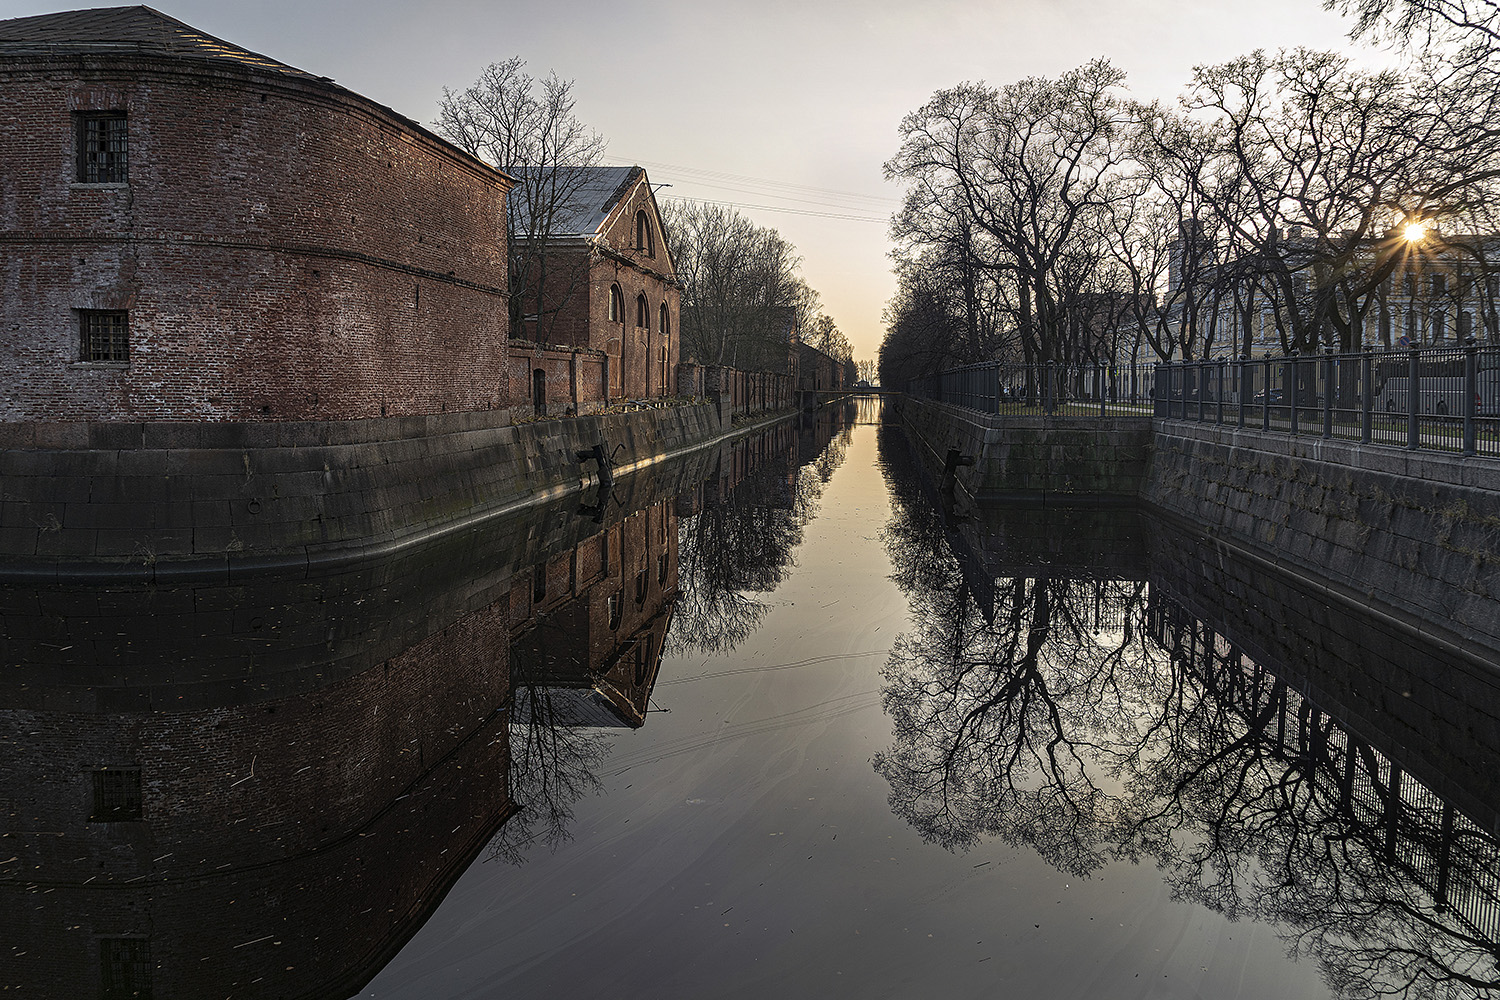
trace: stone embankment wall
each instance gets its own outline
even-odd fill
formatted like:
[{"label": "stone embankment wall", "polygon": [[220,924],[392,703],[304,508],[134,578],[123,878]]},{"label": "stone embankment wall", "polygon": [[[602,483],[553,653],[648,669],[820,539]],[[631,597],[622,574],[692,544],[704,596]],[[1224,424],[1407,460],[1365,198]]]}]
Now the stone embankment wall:
[{"label": "stone embankment wall", "polygon": [[603,444],[618,475],[721,438],[729,428],[713,403],[512,424],[502,411],[337,422],[0,424],[0,550],[4,576],[207,576],[332,564],[386,552],[463,528],[470,523],[582,488],[598,474],[597,462],[576,455]]},{"label": "stone embankment wall", "polygon": [[950,449],[973,462],[956,468],[955,488],[977,502],[1131,502],[1140,495],[1148,469],[1153,426],[1150,417],[1115,418],[998,416],[924,400],[904,398],[895,404],[922,460],[937,469],[944,469]]},{"label": "stone embankment wall", "polygon": [[905,399],[899,403],[900,416],[924,462],[941,471],[951,448],[976,462],[954,470],[955,491],[977,502],[1075,503],[1140,501],[1213,538],[1317,582],[1329,595],[1379,610],[1413,634],[1462,654],[1494,660],[1500,641],[1500,463],[1441,454],[1147,418],[1044,418],[988,415],[928,401]]},{"label": "stone embankment wall", "polygon": [[1248,548],[1280,566],[1312,576],[1358,602],[1383,608],[1434,641],[1500,648],[1500,464],[1463,457],[1160,420],[1155,435],[1155,453],[1142,497],[1151,506],[1176,515],[1191,525]]}]

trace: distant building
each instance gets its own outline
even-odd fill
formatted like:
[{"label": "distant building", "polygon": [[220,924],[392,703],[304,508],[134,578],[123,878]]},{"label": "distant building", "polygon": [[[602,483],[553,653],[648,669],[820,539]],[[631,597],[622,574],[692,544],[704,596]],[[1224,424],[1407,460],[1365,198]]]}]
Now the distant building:
[{"label": "distant building", "polygon": [[137,5],[0,20],[0,241],[0,421],[227,421],[344,420],[498,409],[508,389],[505,204],[512,180],[392,110],[317,76],[218,39],[151,9]]},{"label": "distant building", "polygon": [[[573,193],[547,230],[541,309],[534,309],[535,288],[529,289],[525,317],[515,337],[543,344],[602,350],[609,360],[609,397],[634,399],[675,394],[674,373],[680,358],[679,338],[680,292],[658,209],[645,170],[637,165],[558,169],[576,175],[561,186]],[[529,220],[521,219],[515,225],[518,233],[530,230]]]},{"label": "distant building", "polygon": [[[1265,254],[1219,262],[1197,223],[1186,219],[1172,249],[1167,299],[1170,322],[1177,326],[1192,323],[1201,357],[1279,355],[1290,337],[1291,308],[1308,315],[1316,298],[1353,273],[1375,275],[1384,269],[1385,276],[1355,297],[1360,312],[1351,312],[1347,296],[1335,298],[1341,323],[1349,324],[1352,342],[1366,349],[1453,346],[1472,340],[1500,344],[1500,237],[1489,235],[1445,235],[1434,231],[1411,241],[1392,231],[1378,238],[1354,239],[1353,235],[1319,241],[1299,227],[1286,228]],[[1321,334],[1321,343],[1338,342],[1329,320]],[[1284,271],[1287,281],[1273,280]]]}]

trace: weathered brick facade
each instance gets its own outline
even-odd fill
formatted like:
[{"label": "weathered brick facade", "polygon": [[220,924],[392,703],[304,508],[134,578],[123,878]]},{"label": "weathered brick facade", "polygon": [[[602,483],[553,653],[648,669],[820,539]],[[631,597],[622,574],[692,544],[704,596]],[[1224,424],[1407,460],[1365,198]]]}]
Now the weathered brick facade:
[{"label": "weathered brick facade", "polygon": [[[528,322],[525,335],[547,343],[590,348],[607,354],[610,362],[610,397],[631,399],[676,395],[675,374],[680,359],[680,291],[659,215],[645,170],[638,168],[590,168],[602,177],[623,177],[597,221],[588,216],[585,223],[595,226],[587,232],[557,234],[548,244],[545,305],[539,321]],[[612,316],[611,288],[618,289]]]},{"label": "weathered brick facade", "polygon": [[[393,112],[327,81],[226,45],[197,45],[206,37],[142,7],[53,17],[113,16],[128,34],[154,18],[178,33],[171,45],[28,44],[24,19],[0,24],[0,239],[0,421],[286,420],[345,419],[495,409],[507,404],[505,198],[510,180]],[[124,181],[81,183],[82,121],[103,114],[124,115],[129,174]],[[123,311],[128,318],[128,358],[87,361],[79,310]]]}]

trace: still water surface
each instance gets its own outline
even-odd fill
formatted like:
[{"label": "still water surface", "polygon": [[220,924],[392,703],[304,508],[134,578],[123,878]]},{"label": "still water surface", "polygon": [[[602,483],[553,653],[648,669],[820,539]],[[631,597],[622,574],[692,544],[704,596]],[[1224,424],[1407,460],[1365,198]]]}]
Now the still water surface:
[{"label": "still water surface", "polygon": [[[1318,629],[1362,633],[1302,595],[1133,510],[945,515],[873,400],[689,461],[399,563],[316,582],[152,593],[7,591],[6,745],[14,747],[4,888],[13,962],[7,985],[32,995],[325,996],[396,998],[611,995],[665,997],[1333,997],[1384,981],[1463,997],[1495,994],[1496,843],[1480,830],[1500,766],[1486,743],[1446,775],[1372,726],[1382,694],[1331,660]],[[1374,637],[1366,653],[1386,679],[1402,670],[1396,642]],[[125,773],[115,815],[100,815],[100,771]]]}]

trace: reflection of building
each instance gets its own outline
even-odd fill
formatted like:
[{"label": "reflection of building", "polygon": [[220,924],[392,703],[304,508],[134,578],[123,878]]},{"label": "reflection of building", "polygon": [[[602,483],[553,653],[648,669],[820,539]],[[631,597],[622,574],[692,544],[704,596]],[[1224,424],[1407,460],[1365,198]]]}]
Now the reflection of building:
[{"label": "reflection of building", "polygon": [[643,725],[677,594],[677,515],[671,501],[662,501],[613,525],[567,552],[535,566],[528,579],[521,579],[511,591],[510,608],[515,635],[510,654],[517,684],[552,688],[553,706],[561,711],[558,721],[592,725]]},{"label": "reflection of building", "polygon": [[[127,645],[55,688],[29,685],[0,707],[0,738],[8,759],[0,781],[7,860],[0,866],[0,902],[10,950],[0,988],[52,997],[177,996],[324,997],[354,993],[413,933],[509,814],[505,616],[500,605],[459,615],[423,639],[355,673],[318,684],[316,651],[283,678],[290,693],[278,694],[274,657],[263,656],[273,691],[244,688],[239,667],[228,669],[214,705],[173,711],[171,682],[150,684],[157,706],[125,710],[80,711],[70,688],[106,703],[128,700],[134,674],[150,672],[149,654],[135,669]],[[113,593],[89,614],[85,593],[73,593],[76,618],[54,617],[50,630],[104,650],[95,621],[102,603],[121,612],[134,601],[136,645],[163,652],[171,639],[192,646],[209,630],[227,628],[243,591],[198,589],[205,610],[176,619],[161,615],[151,593]],[[339,598],[310,584],[291,613],[320,634],[353,627],[317,621]],[[191,660],[189,697],[213,682],[211,660]],[[372,645],[385,646],[387,623],[367,619],[355,631]]]},{"label": "reflection of building", "polygon": [[[674,374],[679,358],[680,292],[654,195],[643,167],[558,168],[564,179],[559,185],[571,195],[555,216],[546,236],[546,263],[541,314],[533,314],[535,298],[528,299],[523,329],[515,335],[557,345],[594,349],[609,356],[609,397],[640,398],[674,393]],[[516,228],[518,235],[530,231],[529,220],[520,219]],[[565,389],[551,394],[568,397]]]},{"label": "reflection of building", "polygon": [[341,420],[495,409],[504,404],[507,323],[504,211],[511,180],[409,120],[328,80],[222,41],[139,5],[53,14],[0,21],[0,89],[8,123],[0,138],[5,177],[0,217],[6,247],[0,277],[0,419],[12,421],[236,421]]},{"label": "reflection of building", "polygon": [[387,560],[292,582],[269,577],[225,587],[0,586],[0,740],[8,765],[0,771],[0,824],[8,859],[0,863],[0,914],[12,952],[0,972],[0,989],[67,997],[130,996],[344,997],[357,991],[425,921],[451,884],[525,801],[514,800],[517,688],[533,679],[510,655],[557,622],[571,629],[548,653],[558,684],[589,676],[609,693],[616,723],[643,719],[677,589],[676,520],[669,497],[702,477],[712,456],[696,455],[621,479],[597,522],[569,502]]}]

